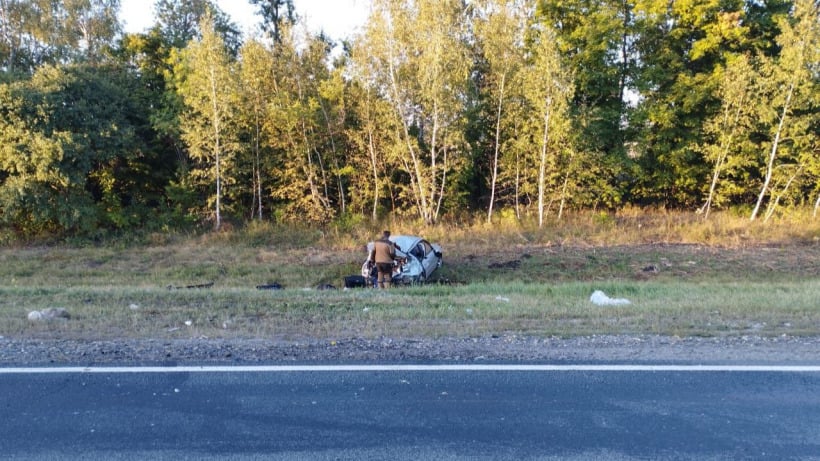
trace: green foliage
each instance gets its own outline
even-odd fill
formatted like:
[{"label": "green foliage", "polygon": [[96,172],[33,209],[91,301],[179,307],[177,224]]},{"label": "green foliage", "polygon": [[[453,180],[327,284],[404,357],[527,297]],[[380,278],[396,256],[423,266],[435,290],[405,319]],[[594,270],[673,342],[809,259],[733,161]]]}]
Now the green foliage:
[{"label": "green foliage", "polygon": [[364,218],[361,214],[347,213],[339,216],[333,221],[332,225],[336,232],[343,233],[349,233],[362,226],[365,222]]},{"label": "green foliage", "polygon": [[744,174],[753,164],[757,147],[743,134],[754,131],[753,115],[754,105],[750,103],[754,94],[757,77],[747,56],[743,55],[730,59],[725,68],[719,68],[715,71],[722,74],[720,86],[716,93],[721,102],[721,110],[704,124],[704,144],[701,149],[705,159],[714,165],[709,190],[704,204],[699,210],[707,218],[713,203],[719,206],[734,199],[748,189],[748,185],[742,182],[749,176]]},{"label": "green foliage", "polygon": [[[211,0],[157,0],[154,5],[154,12],[157,22],[155,27],[170,46],[181,49],[185,47],[192,40],[201,40],[206,32],[217,34],[230,52],[235,56],[241,45],[241,33],[237,25],[231,22],[229,17]],[[206,16],[210,18],[209,26],[213,29],[207,32],[201,28],[202,21]]]},{"label": "green foliage", "polygon": [[181,117],[182,138],[186,144],[192,164],[188,174],[193,184],[199,186],[206,195],[206,204],[204,208],[213,210],[212,220],[217,231],[221,228],[224,192],[236,182],[235,156],[239,146],[239,138],[236,109],[239,101],[237,78],[233,68],[234,64],[221,38],[217,35],[212,18],[206,13],[201,25],[202,38],[192,42],[184,49],[174,70],[175,86],[182,97],[186,108]]},{"label": "green foliage", "polygon": [[613,157],[622,157],[625,138],[621,121],[626,114],[625,94],[629,83],[634,77],[637,63],[628,37],[635,33],[633,17],[634,2],[603,0],[584,0],[566,1],[542,0],[537,3],[537,19],[557,29],[556,42],[573,76],[574,93],[572,106],[573,116],[573,130],[577,132],[576,139],[579,149],[585,152],[597,152]]},{"label": "green foliage", "polygon": [[3,241],[47,236],[97,239],[129,229],[172,231],[206,223],[303,223],[334,233],[354,232],[356,226],[403,219],[415,228],[446,220],[454,225],[470,221],[483,209],[488,223],[510,221],[549,227],[587,209],[611,212],[648,205],[690,210],[744,210],[766,222],[820,213],[819,104],[817,0],[772,1],[730,0],[538,0],[376,0],[361,34],[339,55],[331,55],[332,42],[303,28],[291,1],[255,2],[268,37],[243,43],[237,29],[211,0],[162,0],[155,4],[156,23],[143,33],[120,35],[116,0],[63,1],[0,1],[0,219]]},{"label": "green foliage", "polygon": [[464,114],[470,71],[465,19],[461,2],[453,0],[441,1],[426,0],[410,3],[382,0],[374,4],[371,22],[357,45],[363,48],[364,53],[358,56],[356,67],[361,82],[390,104],[389,126],[397,129],[386,148],[396,165],[409,180],[397,185],[396,197],[405,210],[413,209],[415,214],[426,223],[432,224],[439,218],[449,175],[456,174],[464,165]]},{"label": "green foliage", "polygon": [[799,203],[801,199],[800,193],[794,194],[792,184],[801,177],[807,165],[811,170],[815,162],[818,130],[818,107],[816,95],[820,89],[820,78],[818,70],[820,59],[820,4],[813,0],[796,0],[791,16],[782,18],[778,21],[781,31],[776,40],[781,50],[777,57],[763,59],[762,97],[765,102],[760,108],[758,116],[762,126],[769,138],[764,144],[768,153],[761,168],[763,179],[757,202],[751,216],[752,221],[756,218],[766,197],[768,201],[765,219],[769,219],[783,199],[791,198],[791,203]]},{"label": "green foliage", "polygon": [[719,85],[714,70],[725,62],[730,54],[748,49],[748,30],[743,24],[743,2],[676,2],[667,6],[667,2],[647,1],[637,3],[635,12],[640,18],[636,24],[640,33],[636,46],[643,59],[636,78],[638,88],[644,98],[640,103],[633,123],[642,130],[639,134],[642,150],[639,162],[644,171],[638,192],[645,200],[670,206],[693,206],[695,197],[700,197],[709,171],[696,149],[702,141],[704,121],[720,109],[715,93]]},{"label": "green foliage", "polygon": [[121,28],[116,16],[119,8],[119,0],[54,1],[50,0],[8,0],[0,2],[0,72],[18,73],[32,75],[40,66],[73,63],[98,63],[107,59],[114,39],[120,32]]},{"label": "green foliage", "polygon": [[281,42],[283,26],[291,25],[296,22],[296,17],[293,2],[293,0],[250,0],[251,4],[258,5],[259,9],[259,13],[262,19],[262,29],[270,34],[272,38],[275,42]]},{"label": "green foliage", "polygon": [[65,233],[69,235],[91,235],[101,228],[119,229],[138,223],[143,217],[133,217],[124,210],[124,202],[141,203],[141,198],[131,182],[137,176],[140,166],[138,156],[142,146],[136,134],[134,106],[121,75],[103,69],[77,66],[63,68],[43,67],[30,80],[0,86],[0,185],[0,219],[23,235],[35,235],[43,233]]}]

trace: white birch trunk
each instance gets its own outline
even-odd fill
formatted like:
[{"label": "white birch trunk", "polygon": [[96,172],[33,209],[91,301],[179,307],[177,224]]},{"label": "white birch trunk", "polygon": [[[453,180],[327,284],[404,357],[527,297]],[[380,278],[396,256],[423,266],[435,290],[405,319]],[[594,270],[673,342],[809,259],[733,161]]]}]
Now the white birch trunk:
[{"label": "white birch trunk", "polygon": [[391,82],[391,87],[393,95],[393,102],[403,130],[403,136],[409,154],[412,167],[408,164],[407,159],[402,159],[406,169],[411,178],[411,185],[419,214],[423,219],[428,208],[424,192],[425,188],[421,172],[420,161],[413,147],[407,120],[403,115],[400,105],[400,100],[397,79],[393,62],[394,56],[389,56],[389,74]]},{"label": "white birch trunk", "polygon": [[379,191],[378,164],[378,159],[377,157],[373,139],[373,131],[371,127],[368,131],[368,152],[369,150],[373,179],[374,191],[372,209],[372,219],[375,223],[378,217],[377,213],[378,209]]},{"label": "white birch trunk", "polygon": [[558,214],[558,220],[561,221],[562,217],[567,195],[568,183],[569,178],[572,171],[573,161],[576,152],[572,151],[570,159],[568,163],[567,170],[564,176],[564,179],[562,187],[561,196]]},{"label": "white birch trunk", "polygon": [[815,218],[817,217],[818,209],[820,209],[820,194],[818,194],[818,197],[815,203],[813,211],[813,218]]},{"label": "white birch trunk", "polygon": [[258,198],[258,218],[261,222],[263,219],[263,207],[262,190],[261,167],[260,151],[259,140],[261,135],[260,132],[259,125],[257,122],[256,129],[255,149],[256,157],[256,191]]},{"label": "white birch trunk", "polygon": [[543,227],[544,219],[544,212],[546,188],[546,177],[547,146],[549,138],[550,108],[551,110],[551,99],[549,96],[546,101],[546,105],[544,117],[544,129],[541,148],[541,152],[539,166],[538,193],[538,218],[539,228]]},{"label": "white birch trunk", "polygon": [[751,215],[750,220],[755,220],[759,211],[772,177],[775,160],[780,139],[788,112],[795,85],[795,81],[792,81],[788,91],[787,97],[780,118],[770,154],[768,159],[765,179],[762,187],[755,207]]},{"label": "white birch trunk", "polygon": [[492,216],[494,205],[498,171],[500,140],[501,121],[503,101],[505,86],[506,75],[502,75],[499,91],[496,126],[495,145],[493,163],[493,169],[491,179],[491,192],[488,209],[487,220],[488,224],[492,222]]},{"label": "white birch trunk", "polygon": [[767,211],[764,218],[764,223],[768,221],[771,217],[779,204],[782,197],[787,191],[792,183],[793,183],[794,179],[798,177],[802,171],[804,165],[800,165],[796,172],[792,175],[784,186],[773,201],[769,205],[767,208]]},{"label": "white birch trunk", "polygon": [[729,123],[729,116],[728,111],[724,118],[724,127],[731,126],[729,138],[722,143],[721,150],[716,160],[708,195],[706,201],[700,210],[704,215],[704,219],[708,219],[716,188],[724,164],[734,139],[734,129],[738,125],[742,111],[743,103],[743,98],[738,102],[733,121]]},{"label": "white birch trunk", "polygon": [[212,126],[214,131],[215,141],[214,149],[215,159],[216,192],[215,209],[215,230],[219,231],[221,227],[221,156],[220,133],[221,128],[220,123],[219,110],[217,100],[217,94],[215,70],[211,66],[210,70],[211,96],[213,114],[212,117]]}]

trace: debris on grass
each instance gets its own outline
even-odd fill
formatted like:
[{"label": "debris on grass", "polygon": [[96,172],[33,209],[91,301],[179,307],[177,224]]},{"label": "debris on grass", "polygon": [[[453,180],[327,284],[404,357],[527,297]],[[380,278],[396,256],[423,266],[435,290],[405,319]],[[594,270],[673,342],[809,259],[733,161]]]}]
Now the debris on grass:
[{"label": "debris on grass", "polygon": [[282,285],[274,282],[274,283],[265,284],[259,285],[256,286],[256,289],[261,290],[279,290],[284,289]]},{"label": "debris on grass", "polygon": [[604,292],[600,290],[595,290],[590,297],[590,301],[594,304],[599,306],[603,306],[626,305],[631,304],[630,300],[623,298],[611,298],[604,293]]},{"label": "debris on grass", "polygon": [[28,321],[47,321],[57,319],[70,319],[71,316],[65,308],[48,308],[43,310],[37,311],[31,311],[28,315]]},{"label": "debris on grass", "polygon": [[167,290],[193,289],[199,289],[210,288],[214,286],[214,282],[207,282],[209,283],[194,284],[182,286],[167,285]]}]

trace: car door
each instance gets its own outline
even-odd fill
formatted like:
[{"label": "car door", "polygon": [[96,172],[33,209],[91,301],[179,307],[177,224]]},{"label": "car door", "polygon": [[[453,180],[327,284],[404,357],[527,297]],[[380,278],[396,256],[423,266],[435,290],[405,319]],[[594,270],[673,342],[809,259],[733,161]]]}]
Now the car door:
[{"label": "car door", "polygon": [[421,240],[417,245],[417,248],[419,248],[419,253],[423,255],[421,259],[421,262],[424,269],[425,278],[431,274],[437,267],[438,259],[434,252],[431,244],[425,240]]}]

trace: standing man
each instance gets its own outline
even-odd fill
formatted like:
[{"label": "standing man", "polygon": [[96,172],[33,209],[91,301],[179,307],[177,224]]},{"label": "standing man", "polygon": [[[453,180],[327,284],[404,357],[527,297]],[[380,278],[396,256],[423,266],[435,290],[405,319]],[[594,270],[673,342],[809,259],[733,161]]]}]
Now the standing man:
[{"label": "standing man", "polygon": [[392,284],[392,275],[396,253],[397,246],[389,240],[390,232],[385,230],[381,238],[374,242],[374,247],[369,256],[369,263],[375,263],[377,271],[378,288],[391,288]]}]

